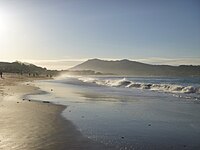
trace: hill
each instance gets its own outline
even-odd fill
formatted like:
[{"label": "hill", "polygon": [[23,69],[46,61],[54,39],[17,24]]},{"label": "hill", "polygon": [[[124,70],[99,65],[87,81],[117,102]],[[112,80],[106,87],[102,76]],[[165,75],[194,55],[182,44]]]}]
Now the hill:
[{"label": "hill", "polygon": [[9,73],[30,73],[45,74],[55,74],[58,72],[55,70],[48,70],[45,68],[40,67],[32,64],[24,63],[17,61],[15,62],[10,63],[8,62],[0,62],[0,72]]},{"label": "hill", "polygon": [[152,65],[138,62],[134,61],[127,60],[127,59],[115,61],[108,61],[97,59],[91,59],[70,69],[71,70],[75,71],[76,70],[92,70],[96,72],[107,73],[119,75],[124,75],[143,76],[200,76],[200,66],[184,65],[177,66],[163,65]]}]

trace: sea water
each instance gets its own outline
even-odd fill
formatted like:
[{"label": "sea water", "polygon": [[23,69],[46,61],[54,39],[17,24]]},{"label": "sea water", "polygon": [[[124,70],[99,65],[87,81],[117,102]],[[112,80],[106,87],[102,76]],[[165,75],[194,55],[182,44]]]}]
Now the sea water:
[{"label": "sea water", "polygon": [[140,149],[144,150],[149,149],[200,149],[200,78],[169,78],[153,77],[149,78],[143,77],[127,77],[91,76],[77,76],[75,77],[63,77],[48,81],[40,81],[36,83],[42,90],[48,92],[48,94],[40,95],[29,95],[29,98],[37,100],[47,100],[57,104],[62,104],[67,106],[62,115],[72,122],[83,135],[97,142],[102,143],[110,149]]}]

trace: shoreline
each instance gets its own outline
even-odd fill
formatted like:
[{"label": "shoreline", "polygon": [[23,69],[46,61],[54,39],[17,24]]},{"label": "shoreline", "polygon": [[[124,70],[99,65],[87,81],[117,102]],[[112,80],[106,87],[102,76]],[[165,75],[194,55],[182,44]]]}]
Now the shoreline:
[{"label": "shoreline", "polygon": [[[133,90],[122,88],[109,88],[102,86],[90,86],[86,85],[82,82],[76,82],[76,80],[68,78],[69,79],[61,81],[44,82],[42,81],[36,84],[40,88],[45,91],[47,91],[52,94],[32,96],[30,98],[35,99],[46,100],[67,106],[67,109],[63,111],[62,115],[66,118],[71,120],[86,137],[89,137],[96,141],[100,142],[113,149],[166,149],[183,149],[184,147],[187,149],[198,149],[199,147],[199,115],[200,105],[196,105],[196,102],[179,97],[175,97],[171,95],[163,93],[148,91],[142,91],[131,89]],[[50,89],[54,89],[52,93]]]},{"label": "shoreline", "polygon": [[22,79],[17,79],[17,77],[13,77],[11,78],[5,78],[3,82],[2,78],[0,81],[0,114],[1,116],[0,121],[1,125],[0,132],[0,149],[4,150],[9,149],[32,150],[41,149],[45,149],[52,150],[56,149],[60,150],[69,149],[105,149],[103,145],[94,142],[83,136],[69,120],[67,120],[61,115],[62,111],[66,109],[66,106],[43,102],[30,100],[24,100],[24,96],[31,94],[36,94],[40,93],[39,88],[25,82],[31,82],[38,79],[30,79],[26,78]]}]

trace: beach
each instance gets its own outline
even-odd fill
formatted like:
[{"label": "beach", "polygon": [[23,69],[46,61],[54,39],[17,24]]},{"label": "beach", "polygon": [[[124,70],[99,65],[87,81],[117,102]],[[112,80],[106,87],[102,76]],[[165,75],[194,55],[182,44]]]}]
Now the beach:
[{"label": "beach", "polygon": [[0,150],[200,150],[200,0],[79,0],[0,0]]},{"label": "beach", "polygon": [[199,150],[200,146],[200,110],[199,95],[198,91],[199,87],[199,78],[160,78],[156,77],[152,78],[142,77],[128,77],[124,78],[123,76],[114,77],[110,76],[72,76],[74,77],[66,76],[68,77],[55,78],[54,80],[36,81],[35,84],[47,93],[28,95],[26,98],[33,100],[45,101],[49,101],[56,104],[63,105],[67,107],[62,113],[62,116],[73,123],[80,132],[86,137],[98,143],[102,143],[106,147],[102,149],[127,150],[169,150],[173,149],[177,150],[181,150],[185,149],[190,150]]},{"label": "beach", "polygon": [[68,149],[102,149],[102,145],[97,144],[82,136],[81,134],[71,122],[65,119],[60,115],[63,110],[66,109],[66,106],[47,103],[26,99],[22,96],[29,94],[40,94],[41,92],[32,82],[36,80],[46,79],[44,78],[32,78],[16,75],[11,74],[9,75],[5,75],[4,79],[0,79],[0,143],[0,149],[3,150],[42,150],[51,150],[59,149],[57,150]]},{"label": "beach", "polygon": [[[167,150],[176,149],[198,150],[200,147],[200,121],[199,119],[200,109],[198,93],[177,93],[177,91],[163,92],[161,87],[161,92],[138,88],[126,87],[129,82],[133,83],[146,80],[146,83],[140,83],[144,88],[151,81],[152,86],[158,87],[161,82],[162,87],[170,81],[172,87],[177,86],[183,79],[147,78],[131,78],[125,79],[121,77],[84,77],[68,77],[51,79],[45,77],[33,78],[25,76],[9,74],[4,76],[0,83],[0,150],[59,150],[128,150],[148,150],[163,149]],[[190,84],[198,89],[197,79],[184,79],[185,84],[181,85],[187,88]],[[102,85],[106,81],[107,85]]]}]

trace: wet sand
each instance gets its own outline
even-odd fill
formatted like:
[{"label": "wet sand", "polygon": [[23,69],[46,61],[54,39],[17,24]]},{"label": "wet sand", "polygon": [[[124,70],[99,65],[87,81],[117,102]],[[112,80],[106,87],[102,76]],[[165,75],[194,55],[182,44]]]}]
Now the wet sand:
[{"label": "wet sand", "polygon": [[[194,100],[175,97],[166,93],[161,93],[145,90],[122,88],[115,88],[89,85],[69,78],[67,79],[50,81],[39,81],[34,83],[43,90],[48,92],[48,94],[34,95],[30,95],[27,97],[36,100],[46,100],[67,106],[67,109],[62,112],[62,115],[74,123],[83,135],[112,148],[116,150],[127,150],[125,149],[136,150],[172,150],[170,149],[179,150],[200,150],[200,122],[199,118],[200,110],[200,105]],[[53,91],[49,91],[52,87]]]},{"label": "wet sand", "polygon": [[[81,134],[71,122],[63,118],[60,114],[66,107],[65,106],[33,101],[29,101],[28,99],[23,99],[23,95],[31,93],[36,93],[40,92],[39,89],[33,86],[32,81],[36,80],[35,78],[31,78],[14,75],[8,75],[3,78],[5,79],[0,79],[0,143],[0,150],[6,150],[10,149],[17,150],[68,150],[90,149],[93,150],[100,149],[104,149],[103,145],[95,143],[84,137]],[[22,82],[31,82],[25,84]],[[39,79],[45,79],[43,78],[36,78]]]}]

